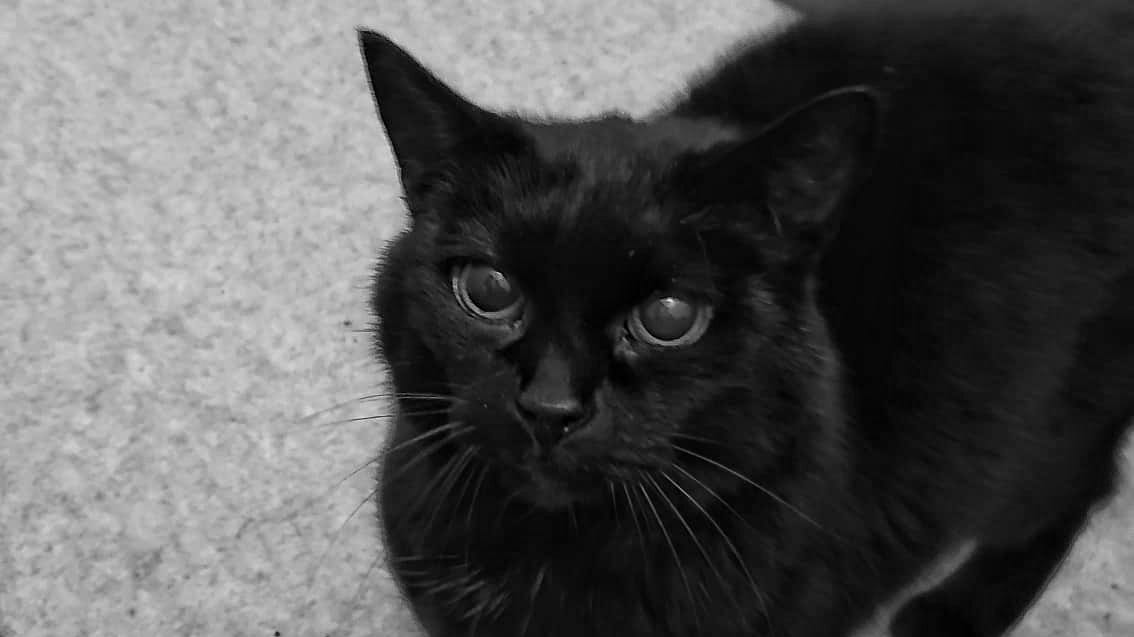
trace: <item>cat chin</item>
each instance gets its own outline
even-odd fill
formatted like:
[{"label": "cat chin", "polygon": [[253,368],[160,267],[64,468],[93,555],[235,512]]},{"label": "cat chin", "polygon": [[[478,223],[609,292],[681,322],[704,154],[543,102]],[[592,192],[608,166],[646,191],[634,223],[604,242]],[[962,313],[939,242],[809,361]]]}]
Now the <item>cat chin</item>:
[{"label": "cat chin", "polygon": [[566,510],[584,501],[580,495],[560,484],[544,479],[535,479],[519,486],[515,492],[518,500],[540,510],[549,511],[561,511]]},{"label": "cat chin", "polygon": [[511,466],[501,471],[502,482],[512,493],[517,500],[537,509],[545,511],[563,511],[599,499],[604,492],[603,481],[597,478],[587,481],[569,479],[561,475],[557,475],[555,469],[537,461],[529,461],[521,466]]}]

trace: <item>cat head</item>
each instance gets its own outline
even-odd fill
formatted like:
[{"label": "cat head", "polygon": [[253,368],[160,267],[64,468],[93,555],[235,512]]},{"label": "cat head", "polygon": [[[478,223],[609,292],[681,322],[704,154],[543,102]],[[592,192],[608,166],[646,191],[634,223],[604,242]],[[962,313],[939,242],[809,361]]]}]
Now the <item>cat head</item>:
[{"label": "cat head", "polygon": [[[869,90],[854,87],[820,96],[756,130],[666,116],[643,122],[616,115],[581,121],[537,121],[489,111],[467,101],[384,36],[361,31],[361,44],[377,108],[396,159],[411,219],[409,228],[387,249],[371,299],[379,324],[377,346],[388,365],[404,416],[421,431],[448,426],[453,448],[469,450],[518,496],[538,506],[555,509],[650,475],[687,475],[721,490],[758,475],[782,473],[837,436],[838,363],[813,297],[814,269],[837,227],[839,209],[869,160],[876,128],[876,99]],[[447,396],[442,410],[427,397]]]}]

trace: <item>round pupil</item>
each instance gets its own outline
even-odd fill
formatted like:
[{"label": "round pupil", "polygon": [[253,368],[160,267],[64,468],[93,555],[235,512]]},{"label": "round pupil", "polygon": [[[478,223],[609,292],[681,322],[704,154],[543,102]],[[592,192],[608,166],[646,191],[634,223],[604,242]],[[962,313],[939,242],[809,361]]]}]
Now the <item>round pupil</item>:
[{"label": "round pupil", "polygon": [[489,267],[474,267],[470,269],[467,279],[467,290],[468,298],[481,310],[487,312],[496,312],[507,309],[515,303],[518,297],[515,289],[504,273]]},{"label": "round pupil", "polygon": [[674,297],[663,297],[647,304],[640,310],[640,320],[643,327],[653,336],[662,341],[669,341],[676,340],[685,335],[694,325],[696,318],[696,310],[695,306],[681,299]]}]

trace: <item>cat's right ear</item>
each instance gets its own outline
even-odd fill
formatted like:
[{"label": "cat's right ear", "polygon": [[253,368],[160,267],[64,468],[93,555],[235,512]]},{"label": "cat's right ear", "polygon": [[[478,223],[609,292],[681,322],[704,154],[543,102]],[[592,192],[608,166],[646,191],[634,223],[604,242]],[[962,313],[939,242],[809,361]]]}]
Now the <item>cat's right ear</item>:
[{"label": "cat's right ear", "polygon": [[755,219],[764,225],[765,229],[792,244],[795,252],[818,254],[837,230],[843,202],[868,174],[873,164],[878,144],[883,106],[882,97],[874,90],[863,85],[831,90],[791,110],[749,139],[722,145],[698,156],[692,156],[677,174],[683,191],[704,203],[742,203],[740,221]]},{"label": "cat's right ear", "polygon": [[447,166],[465,159],[518,152],[524,147],[524,141],[517,127],[504,118],[472,104],[450,88],[403,49],[381,34],[359,28],[359,41],[377,111],[389,139],[404,189],[411,195],[428,187],[430,180],[439,176]]}]

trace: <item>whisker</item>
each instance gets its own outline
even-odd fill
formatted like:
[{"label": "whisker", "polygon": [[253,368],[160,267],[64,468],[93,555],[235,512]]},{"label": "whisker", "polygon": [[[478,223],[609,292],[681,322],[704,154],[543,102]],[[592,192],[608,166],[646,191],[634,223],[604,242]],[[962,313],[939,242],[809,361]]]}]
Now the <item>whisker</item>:
[{"label": "whisker", "polygon": [[712,459],[687,449],[678,445],[672,445],[675,450],[682,452],[699,459],[724,471],[752,486],[782,505],[818,529],[827,532],[819,524],[800,510],[767,488],[759,484],[735,470]]},{"label": "whisker", "polygon": [[[646,475],[649,482],[653,484],[655,490],[663,499],[678,520],[685,529],[712,571],[716,576],[723,589],[729,592],[733,602],[742,614],[743,610],[727,585],[726,581],[708,552],[693,530],[691,526],[671,499],[664,491],[653,475]],[[662,474],[672,484],[677,486],[670,476]]]},{"label": "whisker", "polygon": [[[432,494],[437,485],[447,483],[450,477],[450,472],[456,459],[455,457],[451,457],[436,471],[425,485],[420,489],[416,495],[416,501],[409,515],[406,519],[415,518],[421,514],[423,509],[428,508],[433,509],[430,518],[430,524],[437,512],[437,508],[436,504],[432,502]],[[424,532],[415,530],[418,533]]]},{"label": "whisker", "polygon": [[441,495],[441,499],[447,498],[448,492],[452,490],[452,483],[456,483],[459,474],[463,472],[467,463],[475,454],[472,449],[466,449],[458,456],[449,458],[417,494],[417,507],[413,513],[421,512],[422,507],[432,506],[428,523],[422,533],[429,533],[433,525],[433,519],[440,509],[439,502],[435,502],[432,497],[433,490],[440,485],[444,491]]},{"label": "whisker", "polygon": [[620,520],[617,498],[617,493],[613,482],[607,482],[608,489],[611,500],[611,511],[615,521],[616,528],[620,527],[621,518]]},{"label": "whisker", "polygon": [[397,418],[401,416],[414,417],[448,414],[449,408],[444,409],[415,411],[399,411],[337,420],[313,424],[303,424],[286,429],[281,433],[290,434],[301,432],[309,432],[353,423],[377,420]]},{"label": "whisker", "polygon": [[540,566],[533,584],[529,591],[528,598],[527,610],[519,635],[528,635],[529,628],[536,606],[536,601],[546,576],[547,565],[545,564]]},{"label": "whisker", "polygon": [[454,421],[426,431],[414,437],[396,444],[383,451],[383,456],[389,456],[412,445],[441,433],[447,432],[462,426],[462,421]]},{"label": "whisker", "polygon": [[345,476],[339,480],[331,487],[326,490],[318,499],[321,499],[329,495],[340,487],[346,482],[367,468],[375,464],[380,460],[380,456],[376,456],[367,460],[353,469]]},{"label": "whisker", "polygon": [[357,417],[313,425],[313,427],[326,427],[351,423],[390,418],[395,418],[400,416],[411,417],[438,415],[448,413],[449,409],[440,409],[413,411],[399,411],[392,413]]},{"label": "whisker", "polygon": [[493,525],[494,530],[498,533],[501,531],[505,515],[508,511],[508,507],[519,498],[519,493],[515,491],[512,491],[505,497],[499,506],[499,510]]},{"label": "whisker", "polygon": [[468,509],[466,517],[466,528],[472,528],[472,518],[474,513],[477,500],[482,486],[487,474],[487,470],[483,464],[478,464],[478,477],[473,488],[473,494]]},{"label": "whisker", "polygon": [[638,519],[637,508],[635,505],[636,497],[631,497],[631,491],[626,483],[622,483],[623,490],[626,496],[628,506],[636,531],[639,542],[639,547],[642,553],[643,561],[648,569],[650,564],[645,545],[645,537]]},{"label": "whisker", "polygon": [[460,426],[460,422],[456,421],[430,430],[383,451],[380,455],[370,458],[356,467],[323,493],[318,499],[325,497],[336,490],[349,480],[367,468],[377,463],[392,454],[411,445],[429,438],[436,435]]},{"label": "whisker", "polygon": [[297,419],[295,424],[303,424],[312,421],[317,417],[355,403],[359,403],[382,398],[383,394],[371,394],[355,398],[349,399],[315,411],[308,414]]},{"label": "whisker", "polygon": [[360,581],[355,593],[352,598],[350,606],[350,624],[354,622],[361,599],[373,572],[377,567],[383,555],[379,552],[371,562],[365,573]]},{"label": "whisker", "polygon": [[[445,502],[468,465],[473,453],[471,449],[465,449],[458,457],[449,461],[446,465],[447,476],[442,485],[442,491],[434,501],[430,515],[422,533],[427,536],[432,534],[434,523],[439,512],[443,509],[448,509],[451,514],[457,507],[446,507]],[[450,515],[450,526],[452,519]]]},{"label": "whisker", "polygon": [[[450,516],[449,527],[448,531],[451,531],[453,523],[457,515],[455,515],[460,508],[473,481],[470,474],[470,479],[461,481],[461,487],[453,503],[452,511],[454,515]],[[476,451],[472,446],[468,450],[469,457],[468,462],[468,467],[474,467]],[[477,470],[473,469],[474,473]]]},{"label": "whisker", "polygon": [[400,478],[408,471],[437,450],[464,434],[473,431],[475,428],[471,426],[467,426],[451,432],[439,441],[436,441],[425,447],[415,456],[405,464],[399,467],[395,474],[386,477],[387,481],[392,482]]},{"label": "whisker", "polygon": [[322,552],[309,579],[308,586],[309,591],[314,586],[323,565],[326,561],[327,556],[338,542],[342,533],[346,526],[364,505],[377,495],[379,491],[379,487],[373,487],[368,493],[352,510],[346,518],[339,526]]},{"label": "whisker", "polygon": [[418,555],[396,556],[387,556],[387,561],[392,563],[407,562],[414,562],[440,560],[459,560],[461,556],[454,554],[439,554],[437,555]]},{"label": "whisker", "polygon": [[[744,573],[761,608],[765,618],[769,618],[766,601],[760,592],[744,559],[733,541],[709,512],[683,487],[669,475],[663,472],[662,476],[689,500],[713,526],[724,541]],[[698,480],[692,479],[715,496],[714,492]]]},{"label": "whisker", "polygon": [[391,454],[411,445],[438,434],[452,429],[460,425],[459,421],[454,423],[448,423],[440,427],[430,430],[383,451],[377,456],[371,458],[356,467],[345,476],[339,480],[316,499],[320,500],[334,492],[346,482],[367,468],[377,463]]},{"label": "whisker", "polygon": [[716,492],[686,469],[678,464],[671,465],[683,474],[687,478],[705,490],[718,501],[743,524],[751,530],[756,531],[751,525],[731,504]]},{"label": "whisker", "polygon": [[709,438],[681,432],[676,432],[669,435],[673,438],[685,439],[693,441],[721,446],[727,446],[722,441]]},{"label": "whisker", "polygon": [[296,425],[308,423],[319,416],[343,408],[351,404],[386,399],[405,398],[429,400],[442,400],[456,403],[459,399],[455,397],[438,394],[403,392],[387,392],[370,394],[346,400],[312,412],[296,420]]},{"label": "whisker", "polygon": [[393,392],[383,396],[388,398],[422,400],[431,400],[448,402],[453,403],[461,403],[463,399],[453,395],[442,394],[429,392]]},{"label": "whisker", "polygon": [[697,605],[687,576],[675,546],[656,507],[642,483],[637,483],[638,488],[644,497],[648,506],[651,510],[666,541],[670,549],[679,573],[686,589],[698,629],[698,635],[700,632],[699,619],[696,610]]},{"label": "whisker", "polygon": [[289,435],[318,431],[362,421],[396,418],[398,414],[392,413],[358,418],[345,419],[314,424],[305,424],[285,429],[282,433]]}]

